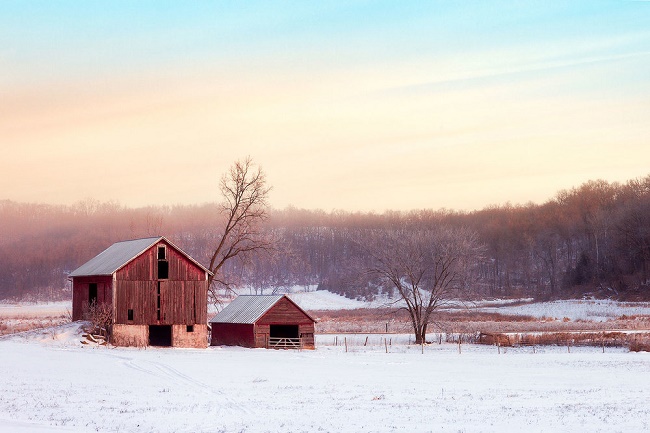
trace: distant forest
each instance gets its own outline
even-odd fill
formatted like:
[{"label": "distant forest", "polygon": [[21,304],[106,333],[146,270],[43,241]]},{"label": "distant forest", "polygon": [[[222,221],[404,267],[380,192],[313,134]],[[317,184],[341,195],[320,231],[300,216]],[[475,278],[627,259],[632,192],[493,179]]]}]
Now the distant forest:
[{"label": "distant forest", "polygon": [[[361,230],[387,228],[418,229],[442,225],[470,228],[478,234],[483,253],[471,284],[475,297],[534,297],[538,299],[566,298],[590,294],[621,299],[650,299],[650,175],[622,184],[596,180],[561,192],[544,204],[502,205],[471,212],[421,210],[408,212],[360,213],[294,209],[272,210],[264,226],[279,247],[276,253],[263,254],[230,263],[227,272],[236,276],[239,284],[255,292],[282,291],[293,285],[312,285],[354,298],[372,298],[383,290],[365,279],[357,264],[363,261],[354,233]],[[201,262],[206,264],[220,234],[219,207],[216,203],[190,206],[127,208],[117,203],[86,200],[69,206],[20,203],[0,200],[0,299],[60,299],[69,296],[68,273],[117,241],[152,236],[163,235]]]}]

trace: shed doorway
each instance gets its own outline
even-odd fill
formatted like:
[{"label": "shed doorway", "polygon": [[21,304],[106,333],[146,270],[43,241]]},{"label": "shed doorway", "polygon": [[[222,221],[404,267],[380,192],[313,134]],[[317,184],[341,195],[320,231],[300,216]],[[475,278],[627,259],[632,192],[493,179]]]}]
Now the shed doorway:
[{"label": "shed doorway", "polygon": [[172,343],[172,329],[171,325],[149,325],[149,346],[171,347]]},{"label": "shed doorway", "polygon": [[284,349],[302,349],[302,343],[299,334],[299,325],[270,325],[269,336],[267,344],[267,348]]},{"label": "shed doorway", "polygon": [[299,325],[270,325],[270,338],[299,338]]}]

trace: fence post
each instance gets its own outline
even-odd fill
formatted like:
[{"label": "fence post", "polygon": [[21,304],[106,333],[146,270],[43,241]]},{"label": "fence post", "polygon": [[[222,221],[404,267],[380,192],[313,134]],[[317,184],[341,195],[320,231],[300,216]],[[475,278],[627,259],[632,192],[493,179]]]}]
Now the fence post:
[{"label": "fence post", "polygon": [[367,336],[364,343],[364,347],[367,345],[369,336]]},{"label": "fence post", "polygon": [[348,352],[347,337],[344,337],[345,349],[346,354]]},{"label": "fence post", "polygon": [[388,339],[384,338],[385,345],[385,349],[386,353],[388,353],[388,349],[387,340]]}]

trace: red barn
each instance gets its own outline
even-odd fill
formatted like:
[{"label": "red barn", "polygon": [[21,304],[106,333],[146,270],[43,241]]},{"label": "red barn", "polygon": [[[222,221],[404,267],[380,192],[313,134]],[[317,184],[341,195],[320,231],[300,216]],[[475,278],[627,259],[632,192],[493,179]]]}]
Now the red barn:
[{"label": "red barn", "polygon": [[209,271],[164,237],[155,237],[115,243],[95,257],[72,272],[69,276],[72,281],[73,301],[72,320],[82,320],[91,303],[109,305],[112,310],[112,344],[120,346],[144,346],[148,345],[186,347],[206,347],[208,342],[207,331],[207,291]]},{"label": "red barn", "polygon": [[211,345],[236,345],[255,348],[298,348],[315,349],[314,336],[315,320],[286,295],[240,295],[210,320],[212,329]]}]

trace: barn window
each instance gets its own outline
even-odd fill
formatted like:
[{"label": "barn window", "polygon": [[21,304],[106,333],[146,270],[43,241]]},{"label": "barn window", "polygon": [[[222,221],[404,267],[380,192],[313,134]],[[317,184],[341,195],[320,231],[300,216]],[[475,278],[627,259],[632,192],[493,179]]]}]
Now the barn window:
[{"label": "barn window", "polygon": [[134,319],[133,309],[128,309],[127,314],[128,317],[126,318],[130,321],[133,321]]},{"label": "barn window", "polygon": [[194,332],[194,326],[192,325],[187,325],[186,331],[189,333]]},{"label": "barn window", "polygon": [[159,260],[158,263],[158,279],[168,279],[169,277],[169,265],[168,261],[164,260]]},{"label": "barn window", "polygon": [[166,260],[166,247],[163,245],[159,245],[158,248],[157,252],[157,256],[158,260]]},{"label": "barn window", "polygon": [[90,283],[89,286],[89,304],[96,304],[97,302],[98,292],[97,287],[97,283]]}]

